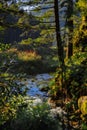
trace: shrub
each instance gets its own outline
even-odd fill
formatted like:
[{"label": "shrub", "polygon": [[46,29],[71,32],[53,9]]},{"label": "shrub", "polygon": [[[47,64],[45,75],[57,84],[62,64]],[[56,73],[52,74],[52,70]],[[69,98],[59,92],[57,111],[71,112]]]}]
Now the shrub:
[{"label": "shrub", "polygon": [[[77,101],[81,94],[83,95],[87,95],[87,53],[85,52],[81,52],[79,53],[74,55],[67,61],[65,61],[65,68],[63,74],[62,76],[62,73],[62,72],[60,68],[58,68],[57,74],[54,81],[56,81],[53,83],[55,84],[51,86],[51,92],[55,98],[56,97],[58,98],[56,99],[60,98],[60,97],[63,92],[63,96],[67,97],[73,100],[77,108]],[[62,82],[62,77],[63,75],[63,85],[62,87],[61,80]]]},{"label": "shrub", "polygon": [[17,107],[19,103],[20,99],[21,101],[21,96],[25,94],[25,92],[26,88],[25,87],[23,92],[22,90],[23,86],[23,84],[18,84],[18,82],[22,80],[22,76],[20,75],[14,75],[6,73],[1,73],[0,76],[0,125],[4,123],[16,114]]},{"label": "shrub", "polygon": [[27,106],[23,104],[23,105],[27,107],[23,107],[21,106],[18,111],[17,114],[16,118],[12,120],[10,128],[10,130],[45,130],[43,129],[50,130],[57,130],[59,126],[58,121],[58,120],[53,118],[50,114],[50,110],[49,106],[45,103],[34,105],[32,105],[32,101],[31,103],[27,104]]},{"label": "shrub", "polygon": [[86,85],[87,81],[87,77],[86,79],[87,71],[87,66],[86,68],[87,64],[87,53],[85,52],[80,52],[82,53],[75,54],[72,58],[68,63],[69,64],[65,64],[67,65],[65,76],[66,76],[65,84],[67,87],[68,94],[72,97],[72,98],[77,99],[79,98],[81,94],[84,95],[86,95],[87,93],[87,83]]},{"label": "shrub", "polygon": [[87,130],[87,124],[86,123],[82,123],[81,128],[83,130]]},{"label": "shrub", "polygon": [[8,44],[0,43],[0,51],[4,51],[9,49],[11,46],[12,45]]},{"label": "shrub", "polygon": [[[11,118],[14,116],[15,116],[18,105],[19,100],[21,100],[21,95],[24,95],[25,92],[22,91],[23,86],[22,84],[18,84],[18,82],[23,80],[24,75],[20,74],[15,74],[15,75],[8,73],[8,71],[12,63],[8,55],[4,55],[3,53],[2,57],[9,58],[4,62],[3,60],[2,64],[0,61],[0,125],[2,125],[6,122]],[[26,89],[25,87],[24,90]]]}]

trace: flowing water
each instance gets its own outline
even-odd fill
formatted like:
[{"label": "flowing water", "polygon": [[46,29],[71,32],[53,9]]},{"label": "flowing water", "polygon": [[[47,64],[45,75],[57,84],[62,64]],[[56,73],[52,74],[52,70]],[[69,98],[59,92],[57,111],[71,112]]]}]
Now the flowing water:
[{"label": "flowing water", "polygon": [[[30,78],[27,78],[25,82],[24,83],[28,90],[27,93],[28,96],[32,98],[29,99],[32,100],[32,104],[35,105],[37,105],[39,103],[43,103],[43,99],[48,99],[48,95],[46,90],[45,92],[44,90],[49,87],[49,83],[53,77],[53,76],[47,73],[43,73],[45,74],[38,74],[35,76],[30,76]],[[64,116],[66,114],[62,109],[61,107],[57,107],[56,108],[52,108],[51,107],[50,112],[53,117],[59,116],[60,117],[62,117],[62,113]],[[59,129],[57,130],[62,130],[62,126],[60,125],[59,124]],[[65,128],[64,130],[69,130]],[[61,122],[60,123],[61,125]]]},{"label": "flowing water", "polygon": [[48,96],[46,91],[42,91],[42,88],[44,90],[48,87],[50,80],[54,77],[50,75],[51,74],[45,73],[43,74],[37,74],[36,76],[32,76],[28,79],[26,79],[25,84],[28,90],[27,93],[27,95],[35,97],[36,96],[43,97],[47,97]]}]

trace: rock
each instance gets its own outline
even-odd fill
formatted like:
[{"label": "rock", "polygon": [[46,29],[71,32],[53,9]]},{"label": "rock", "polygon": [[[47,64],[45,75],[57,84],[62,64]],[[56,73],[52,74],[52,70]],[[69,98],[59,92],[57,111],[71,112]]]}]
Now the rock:
[{"label": "rock", "polygon": [[35,106],[39,104],[42,104],[44,102],[39,98],[35,98],[37,99],[33,100],[32,104],[33,102],[33,106]]},{"label": "rock", "polygon": [[61,118],[65,116],[66,114],[66,113],[61,107],[57,107],[50,110],[52,116],[56,117],[60,117]]},{"label": "rock", "polygon": [[39,86],[40,91],[44,91],[44,92],[49,90],[49,88],[47,84],[44,84]]},{"label": "rock", "polygon": [[46,73],[44,74],[38,74],[36,77],[37,80],[39,81],[44,80],[48,80],[52,78],[52,76]]},{"label": "rock", "polygon": [[33,97],[25,96],[24,99],[24,103],[31,104],[29,105],[35,106],[39,104],[42,104],[43,103],[43,99],[42,99],[38,97]]}]

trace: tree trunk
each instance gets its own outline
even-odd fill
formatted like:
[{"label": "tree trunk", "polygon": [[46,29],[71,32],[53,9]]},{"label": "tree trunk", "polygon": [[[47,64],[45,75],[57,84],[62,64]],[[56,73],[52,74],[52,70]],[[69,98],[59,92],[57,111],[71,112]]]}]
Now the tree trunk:
[{"label": "tree trunk", "polygon": [[56,37],[57,41],[58,53],[59,61],[62,62],[63,60],[63,49],[61,37],[60,30],[59,16],[59,7],[58,0],[54,0],[54,8],[55,16],[56,30]]},{"label": "tree trunk", "polygon": [[67,15],[67,24],[66,22],[68,29],[68,35],[67,48],[67,52],[66,57],[69,58],[73,55],[73,45],[72,40],[73,26],[73,19],[71,18],[73,13],[73,0],[69,0],[68,2]]}]

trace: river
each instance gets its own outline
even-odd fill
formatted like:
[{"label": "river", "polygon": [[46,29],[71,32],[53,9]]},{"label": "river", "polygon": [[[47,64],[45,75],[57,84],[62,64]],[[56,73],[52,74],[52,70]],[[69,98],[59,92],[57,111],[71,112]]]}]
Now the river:
[{"label": "river", "polygon": [[48,95],[46,91],[49,85],[50,80],[54,77],[53,76],[47,73],[43,73],[45,74],[38,74],[35,76],[30,76],[30,78],[27,78],[25,82],[23,83],[26,85],[27,89],[27,95],[35,97],[37,96],[42,97],[47,97]]}]

